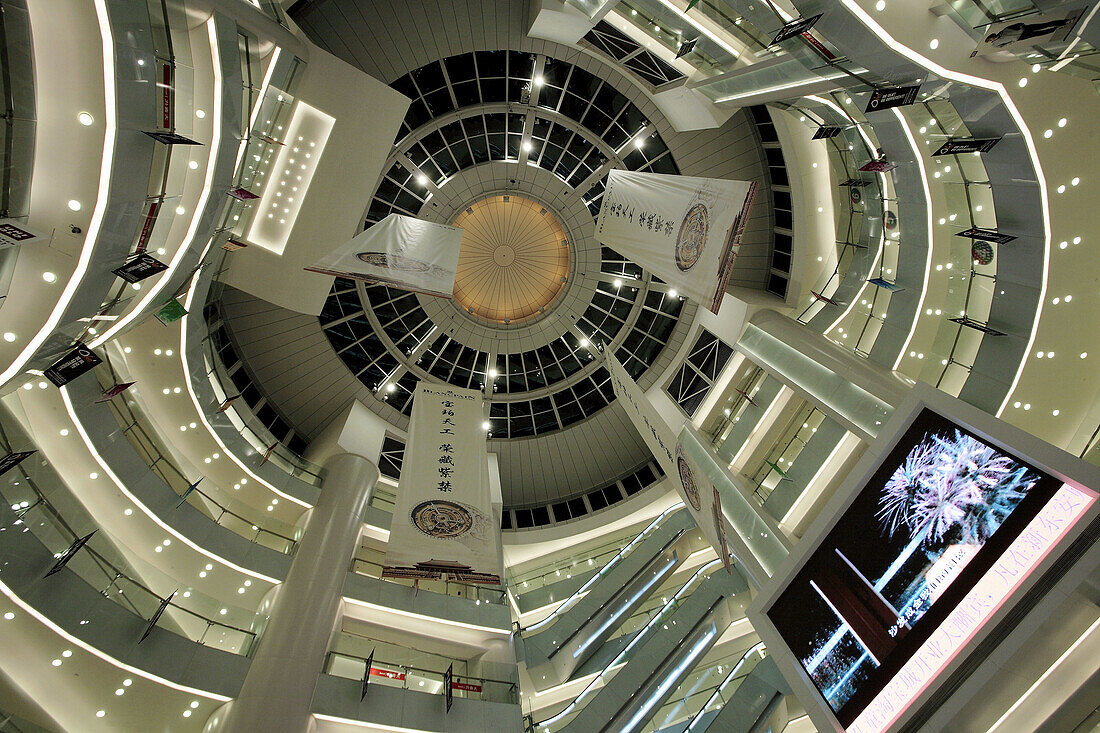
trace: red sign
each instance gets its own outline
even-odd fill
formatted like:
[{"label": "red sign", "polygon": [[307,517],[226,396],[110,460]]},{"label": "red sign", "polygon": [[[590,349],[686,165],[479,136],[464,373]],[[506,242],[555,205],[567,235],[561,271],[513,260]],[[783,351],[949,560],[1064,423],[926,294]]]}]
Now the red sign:
[{"label": "red sign", "polygon": [[161,205],[159,202],[151,202],[142,228],[139,234],[135,251],[138,254],[145,252],[147,248],[150,235]]},{"label": "red sign", "polygon": [[173,69],[171,63],[161,63],[161,95],[162,99],[161,122],[162,128],[168,130],[172,130],[172,89]]},{"label": "red sign", "polygon": [[801,33],[802,38],[803,38],[828,61],[832,61],[836,60],[836,56],[830,51],[815,37],[808,31]]},{"label": "red sign", "polygon": [[482,687],[479,685],[468,683],[456,682],[452,682],[452,689],[455,689],[464,691],[481,693]]},{"label": "red sign", "polygon": [[369,673],[373,676],[377,676],[397,680],[405,680],[405,675],[404,673],[388,670],[372,667]]}]

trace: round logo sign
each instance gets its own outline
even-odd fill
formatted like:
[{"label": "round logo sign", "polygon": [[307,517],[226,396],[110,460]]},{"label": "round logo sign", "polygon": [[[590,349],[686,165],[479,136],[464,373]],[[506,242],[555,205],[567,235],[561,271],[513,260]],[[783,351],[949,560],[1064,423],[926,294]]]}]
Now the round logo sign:
[{"label": "round logo sign", "polygon": [[984,265],[988,265],[994,260],[994,251],[992,245],[987,241],[975,240],[972,245],[972,258],[977,264]]},{"label": "round logo sign", "polygon": [[863,198],[861,189],[855,186],[851,186],[849,190],[850,199],[852,203],[857,204],[861,203]]},{"label": "round logo sign", "polygon": [[362,261],[368,264],[389,269],[419,272],[426,272],[432,269],[432,264],[400,255],[376,252],[358,253],[357,257]]},{"label": "round logo sign", "polygon": [[414,507],[411,513],[411,517],[414,524],[419,530],[432,537],[441,538],[452,538],[457,537],[469,531],[473,525],[473,518],[467,509],[456,503],[443,500],[422,502]]},{"label": "round logo sign", "polygon": [[893,211],[887,210],[884,214],[884,225],[887,230],[892,230],[897,227],[898,217]]},{"label": "round logo sign", "polygon": [[677,455],[677,465],[681,481],[688,499],[692,506],[696,511],[700,511],[701,507],[701,502],[697,486],[694,480],[693,473],[684,456],[682,455]]},{"label": "round logo sign", "polygon": [[692,268],[699,260],[703,251],[709,229],[709,212],[706,206],[700,202],[689,208],[680,226],[675,246],[675,258],[678,268],[682,271],[686,271]]}]

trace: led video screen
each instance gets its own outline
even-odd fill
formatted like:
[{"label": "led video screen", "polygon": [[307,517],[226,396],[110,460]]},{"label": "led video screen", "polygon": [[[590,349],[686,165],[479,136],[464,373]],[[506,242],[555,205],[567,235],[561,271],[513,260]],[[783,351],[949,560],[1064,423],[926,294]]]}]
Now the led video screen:
[{"label": "led video screen", "polygon": [[765,613],[842,726],[852,733],[873,733],[887,729],[947,665],[1094,502],[1095,494],[1072,486],[982,439],[934,411],[923,409],[845,511]]}]

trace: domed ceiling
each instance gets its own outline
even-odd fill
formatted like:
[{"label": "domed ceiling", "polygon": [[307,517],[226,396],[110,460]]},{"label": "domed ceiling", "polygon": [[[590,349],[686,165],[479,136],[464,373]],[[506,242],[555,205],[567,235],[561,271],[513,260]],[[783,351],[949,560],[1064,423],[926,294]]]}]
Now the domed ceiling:
[{"label": "domed ceiling", "polygon": [[[609,248],[601,247],[590,238],[608,165],[670,174],[678,171],[670,151],[642,113],[609,83],[572,64],[544,56],[508,51],[468,53],[428,64],[391,84],[414,99],[386,175],[368,209],[366,226],[394,211],[466,227],[452,302],[371,284],[361,288],[338,279],[320,320],[343,363],[369,388],[382,391],[381,398],[408,416],[416,383],[423,378],[484,390],[491,395],[490,420],[492,438],[522,438],[558,430],[594,415],[615,400],[608,374],[592,356],[595,342],[609,345],[636,379],[642,375],[661,353],[681,317],[690,320],[696,307],[668,294],[662,284]],[[537,175],[508,180],[506,193],[496,192],[485,178],[471,179],[463,173],[495,161],[539,169]],[[552,183],[586,187],[584,195],[551,202],[539,199]],[[523,101],[532,106],[530,115],[485,111],[485,106]],[[454,106],[459,98],[475,106],[468,112]],[[361,306],[363,318],[347,320]],[[580,298],[561,297],[575,288]],[[521,339],[532,348],[512,348]],[[522,141],[526,125],[531,139]]]},{"label": "domed ceiling", "polygon": [[[454,300],[337,278],[318,319],[282,312],[248,321],[250,327],[261,320],[300,339],[302,357],[281,355],[277,365],[265,342],[246,337],[237,313],[258,310],[227,302],[225,310],[243,356],[270,399],[303,434],[315,435],[352,395],[400,429],[406,429],[416,383],[423,379],[483,390],[490,401],[490,450],[499,454],[505,505],[524,506],[575,496],[634,471],[652,458],[615,399],[608,374],[593,354],[595,343],[607,344],[645,389],[671,366],[694,321],[697,305],[668,293],[667,285],[592,237],[607,171],[614,168],[675,174],[681,170],[664,136],[673,134],[700,175],[760,178],[763,154],[748,121],[739,114],[721,129],[676,135],[642,91],[609,66],[565,47],[530,40],[509,2],[507,36],[520,50],[474,50],[448,55],[392,77],[375,64],[394,62],[381,51],[369,60],[350,58],[327,38],[332,51],[389,82],[413,100],[382,176],[365,209],[364,228],[395,212],[465,228]],[[317,324],[346,375],[323,376],[327,391],[288,378],[332,359],[319,354],[314,334]],[[764,204],[758,234],[749,234],[742,252],[751,254],[754,238],[769,239],[770,209]],[[500,4],[475,2],[470,14],[493,14]],[[333,2],[314,6],[317,13],[334,11]],[[446,27],[425,30],[443,38]],[[348,376],[361,386],[352,394]]]}]

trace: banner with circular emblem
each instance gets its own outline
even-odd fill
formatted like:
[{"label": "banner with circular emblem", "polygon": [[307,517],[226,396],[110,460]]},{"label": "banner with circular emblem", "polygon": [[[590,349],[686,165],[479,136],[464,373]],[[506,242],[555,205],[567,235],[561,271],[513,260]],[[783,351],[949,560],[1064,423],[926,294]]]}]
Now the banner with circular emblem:
[{"label": "banner with circular emblem", "polygon": [[461,228],[427,221],[404,215],[391,214],[327,255],[305,270],[351,279],[381,284],[439,297],[452,298],[463,232]]},{"label": "banner with circular emblem", "polygon": [[717,313],[736,258],[741,239],[758,186],[754,182],[611,170],[596,225],[596,239],[662,279],[681,293]]},{"label": "banner with circular emblem", "polygon": [[384,577],[419,578],[439,578],[445,576],[462,581],[499,584],[502,571],[499,519],[493,510],[488,475],[488,462],[482,394],[478,391],[425,383],[421,381],[414,396],[410,427],[396,499],[383,573]]}]

